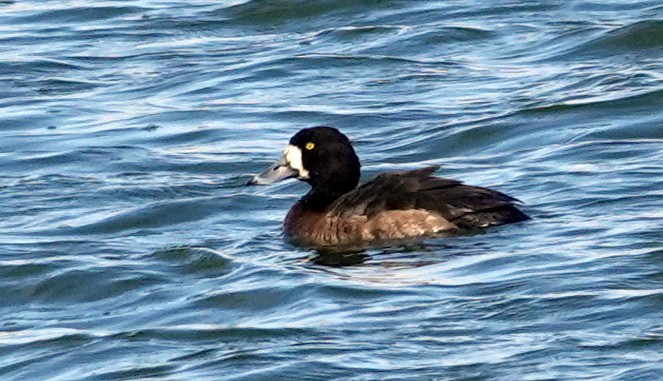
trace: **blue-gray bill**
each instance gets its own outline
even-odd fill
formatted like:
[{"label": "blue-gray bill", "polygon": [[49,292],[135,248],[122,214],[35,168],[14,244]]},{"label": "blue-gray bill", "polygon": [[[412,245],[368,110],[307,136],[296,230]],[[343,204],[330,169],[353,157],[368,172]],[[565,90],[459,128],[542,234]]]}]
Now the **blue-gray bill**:
[{"label": "blue-gray bill", "polygon": [[290,178],[297,177],[299,172],[291,167],[288,163],[284,154],[277,162],[276,162],[266,170],[250,179],[247,185],[268,185]]}]

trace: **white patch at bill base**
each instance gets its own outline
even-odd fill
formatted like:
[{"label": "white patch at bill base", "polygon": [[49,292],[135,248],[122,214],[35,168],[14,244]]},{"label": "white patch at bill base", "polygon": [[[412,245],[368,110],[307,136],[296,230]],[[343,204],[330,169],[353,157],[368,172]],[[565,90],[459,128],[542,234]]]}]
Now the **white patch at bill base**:
[{"label": "white patch at bill base", "polygon": [[284,154],[285,159],[289,166],[298,172],[298,179],[309,179],[309,172],[304,168],[302,160],[302,152],[300,148],[296,146],[292,145],[288,145],[284,151],[283,156]]}]

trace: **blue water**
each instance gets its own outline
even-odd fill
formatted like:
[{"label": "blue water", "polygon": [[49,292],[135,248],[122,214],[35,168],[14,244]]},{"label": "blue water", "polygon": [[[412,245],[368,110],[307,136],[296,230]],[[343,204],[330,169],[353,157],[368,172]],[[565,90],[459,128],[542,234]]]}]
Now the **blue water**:
[{"label": "blue water", "polygon": [[[661,380],[663,365],[663,8],[661,1],[411,1],[379,0],[122,1],[0,0],[0,380]],[[495,188],[521,199],[533,221],[491,229],[483,234],[431,239],[344,255],[323,254],[292,246],[283,240],[281,222],[290,205],[308,189],[295,181],[265,188],[245,187],[246,180],[277,158],[290,136],[301,128],[320,124],[334,125],[351,137],[362,161],[364,180],[384,171],[441,164],[440,175]]]}]

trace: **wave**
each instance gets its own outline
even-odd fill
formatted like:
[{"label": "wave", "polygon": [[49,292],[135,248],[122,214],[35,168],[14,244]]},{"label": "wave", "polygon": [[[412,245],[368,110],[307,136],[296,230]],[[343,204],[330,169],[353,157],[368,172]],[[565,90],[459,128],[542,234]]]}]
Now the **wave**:
[{"label": "wave", "polygon": [[656,89],[647,92],[618,97],[617,98],[578,102],[568,102],[522,109],[516,113],[523,114],[538,114],[563,113],[581,109],[604,110],[615,110],[620,109],[622,110],[642,107],[649,108],[653,106],[660,105],[663,100],[663,89]]},{"label": "wave", "polygon": [[663,20],[654,19],[656,20],[646,20],[640,21],[605,32],[599,36],[562,52],[554,57],[558,59],[572,59],[580,57],[600,57],[604,58],[611,55],[630,53],[641,55],[645,55],[654,51],[658,53],[663,49]]},{"label": "wave", "polygon": [[376,8],[382,9],[390,7],[391,4],[397,4],[398,2],[391,0],[370,0],[359,2],[348,0],[322,0],[318,1],[298,0],[252,0],[244,3],[222,8],[220,11],[231,16],[232,20],[239,22],[246,22],[259,24],[263,23],[286,22],[318,17],[329,17],[333,14],[352,12],[360,13],[369,11]]},{"label": "wave", "polygon": [[99,7],[77,7],[64,9],[46,10],[23,17],[14,19],[18,23],[35,23],[72,22],[74,23],[98,20],[110,19],[131,14],[143,13],[149,10],[149,8],[130,6],[101,6]]}]

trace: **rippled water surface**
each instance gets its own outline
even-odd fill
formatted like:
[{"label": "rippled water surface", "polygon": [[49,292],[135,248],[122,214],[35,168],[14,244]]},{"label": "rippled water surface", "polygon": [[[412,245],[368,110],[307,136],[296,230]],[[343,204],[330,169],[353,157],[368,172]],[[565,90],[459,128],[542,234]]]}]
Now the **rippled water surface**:
[{"label": "rippled water surface", "polygon": [[[661,380],[663,358],[663,6],[659,0],[589,1],[407,1],[385,0],[118,1],[0,0],[0,379],[13,380]],[[318,253],[284,243],[280,224],[290,205],[308,189],[297,181],[264,188],[245,188],[246,179],[273,161],[294,131],[318,124],[335,125],[352,138],[363,165],[364,180],[380,172],[441,164],[440,175],[502,190],[523,200],[533,221],[489,230],[483,234],[431,239],[345,255]]]}]

